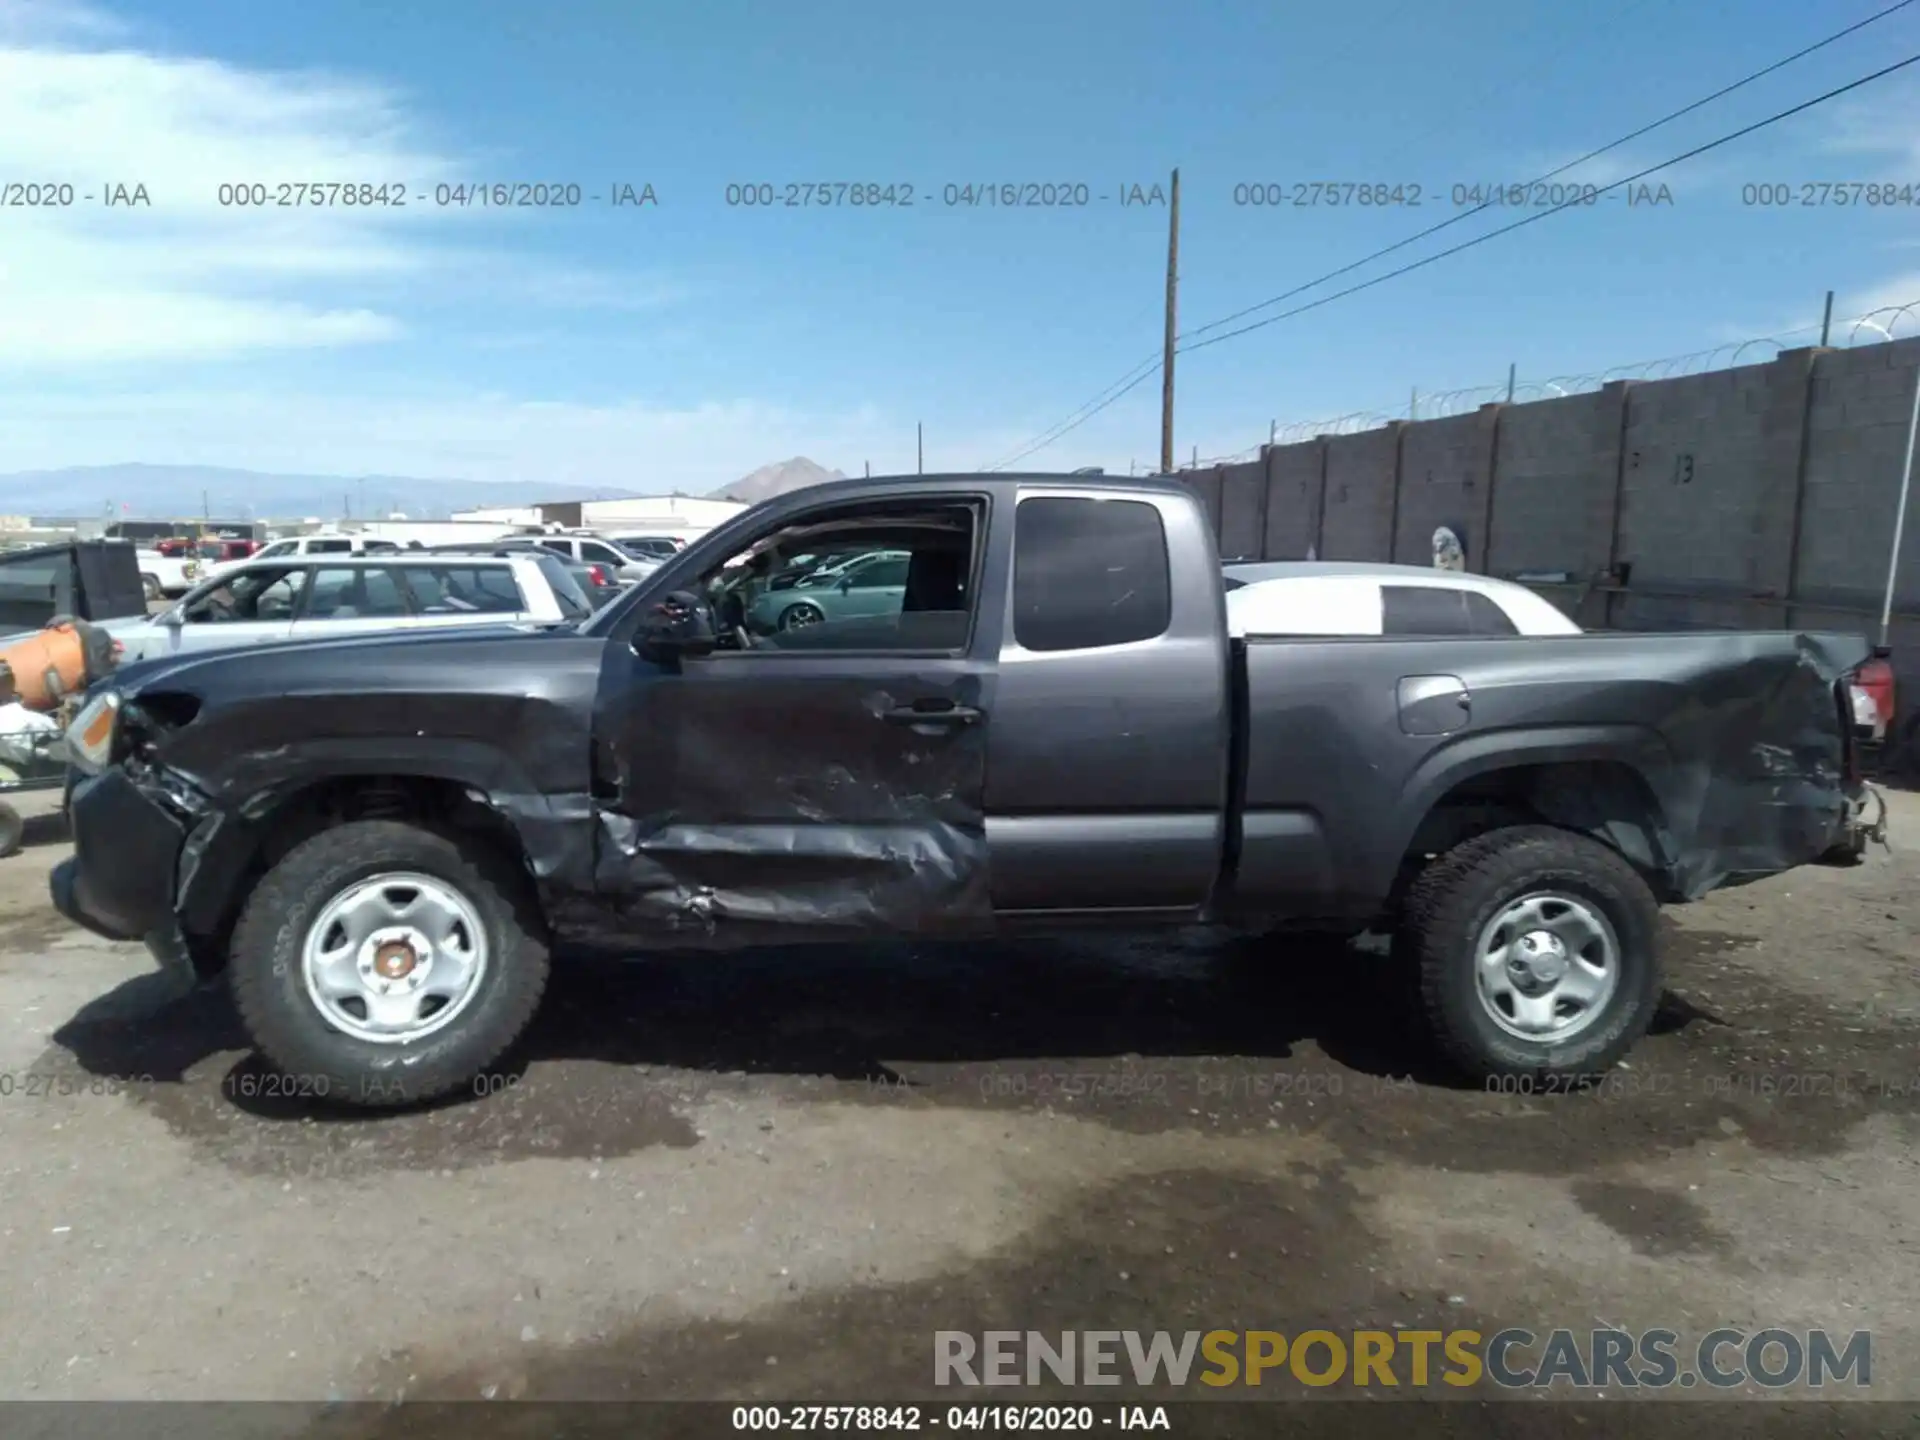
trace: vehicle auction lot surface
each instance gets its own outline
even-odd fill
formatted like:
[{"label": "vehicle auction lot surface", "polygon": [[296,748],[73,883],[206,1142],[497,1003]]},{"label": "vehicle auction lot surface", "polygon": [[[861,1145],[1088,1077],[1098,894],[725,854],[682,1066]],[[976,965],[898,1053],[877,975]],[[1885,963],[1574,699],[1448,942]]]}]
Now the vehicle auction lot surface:
[{"label": "vehicle auction lot surface", "polygon": [[[0,1337],[0,1396],[11,1398],[647,1398],[1007,1401],[1020,1392],[933,1390],[934,1331],[1020,1329],[1673,1328],[1690,1340],[1717,1326],[1873,1331],[1873,1398],[1920,1400],[1920,1178],[1911,1151],[1920,1109],[1920,796],[1893,795],[1894,850],[1852,870],[1808,869],[1669,913],[1669,999],[1655,1033],[1598,1094],[1520,1096],[1452,1086],[1430,1073],[1381,960],[1321,945],[1252,947],[1195,935],[926,951],[771,953],[559,968],[520,1080],[506,1092],[405,1116],[338,1114],[278,1095],[246,1050],[221,990],[173,997],[138,947],[108,945],[65,925],[45,902],[45,872],[66,850],[51,814],[34,821],[27,852],[0,863],[0,1277],[12,1322]],[[1278,1370],[1253,1398],[1312,1395]]]}]

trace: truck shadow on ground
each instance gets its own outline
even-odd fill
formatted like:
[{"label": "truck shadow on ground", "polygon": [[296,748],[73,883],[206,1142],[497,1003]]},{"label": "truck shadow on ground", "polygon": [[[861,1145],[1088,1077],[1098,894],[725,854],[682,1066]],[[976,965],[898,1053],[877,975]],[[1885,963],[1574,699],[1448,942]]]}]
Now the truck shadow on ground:
[{"label": "truck shadow on ground", "polygon": [[[541,1011],[502,1072],[517,1075],[546,1061],[589,1060],[616,1065],[905,1085],[905,1067],[1037,1060],[1231,1055],[1285,1060],[1307,1041],[1348,1069],[1432,1084],[1454,1083],[1423,1042],[1405,985],[1391,961],[1334,942],[1287,942],[1287,953],[1257,956],[1249,943],[1196,934],[1142,941],[1129,938],[932,946],[781,947],[639,959],[580,952],[558,956]],[[158,973],[137,977],[85,1006],[53,1036],[90,1073],[178,1081],[213,1055],[249,1048],[222,981],[182,993]],[[299,1101],[268,1102],[236,1093],[237,1102],[264,1115],[318,1113]]]},{"label": "truck shadow on ground", "polygon": [[1668,997],[1625,1088],[1588,1102],[1566,1094],[1508,1093],[1462,1083],[1436,1064],[1418,1025],[1404,972],[1384,956],[1322,942],[1247,942],[1196,932],[1148,938],[1095,937],[976,946],[801,948],[622,962],[571,955],[558,964],[544,1007],[517,1053],[469,1093],[401,1112],[346,1107],[270,1070],[250,1049],[222,984],[180,992],[157,973],[136,978],[91,1002],[57,1031],[45,1068],[115,1078],[109,1086],[238,1170],[306,1175],[475,1166],[528,1157],[599,1157],[700,1143],[694,1121],[705,1104],[907,1104],[935,1110],[1056,1111],[1132,1133],[1319,1131],[1355,1153],[1384,1152],[1456,1167],[1585,1170],[1604,1158],[1729,1134],[1727,1123],[1781,1149],[1841,1145],[1848,1120],[1802,1105],[1774,1126],[1701,1099],[1701,1064],[1727,1063],[1730,1028],[1678,995]]}]

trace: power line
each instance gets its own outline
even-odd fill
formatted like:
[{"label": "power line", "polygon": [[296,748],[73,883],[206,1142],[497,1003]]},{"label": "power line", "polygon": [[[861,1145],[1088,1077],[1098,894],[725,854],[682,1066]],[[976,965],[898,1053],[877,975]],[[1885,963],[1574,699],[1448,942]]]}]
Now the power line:
[{"label": "power line", "polygon": [[[1569,209],[1586,204],[1591,197],[1584,196],[1524,217],[1520,220],[1316,300],[1182,348],[1182,352],[1207,347],[1319,307],[1358,292],[1363,291]],[[1920,61],[1920,52],[1913,56],[1640,171],[1596,190],[1595,196],[1604,194],[1717,148],[1831,100]]]},{"label": "power line", "polygon": [[[1685,106],[1539,176],[1518,188],[1527,190],[1646,135],[1686,115],[1700,109],[1875,22],[1914,4],[1916,0],[1899,0],[1895,4]],[[1500,203],[1490,199],[1340,268],[1188,332],[1190,336],[1199,336],[1293,297],[1429,237]]]},{"label": "power line", "polygon": [[1068,417],[1016,452],[990,465],[982,468],[986,471],[1000,470],[1051,444],[1108,407],[1158,372],[1162,363],[1162,354],[1156,352],[1082,406]]},{"label": "power line", "polygon": [[[1898,2],[1852,25],[1834,33],[1760,70],[1754,72],[1698,100],[1591,151],[1527,183],[1528,189],[1647,134],[1811,54],[1865,27],[1914,4],[1916,0],[1898,0]],[[1045,448],[1097,415],[1149,378],[1160,366],[1162,357],[1157,353],[1149,356],[1071,414],[1012,455],[983,468],[989,471],[1001,469]],[[1283,293],[1196,328],[1179,338],[1184,340],[1202,335],[1263,309],[1268,308],[1429,237],[1490,207],[1496,201],[1489,201],[1438,223],[1351,263]],[[1478,238],[1487,239],[1553,213],[1567,206],[1558,206]],[[1386,280],[1469,246],[1464,245],[1378,278]],[[1602,193],[1654,172],[1649,169],[1595,193]],[[1363,284],[1326,298],[1331,300],[1367,287]],[[1760,127],[1755,125],[1715,143],[1723,143]],[[1225,339],[1259,326],[1255,324],[1216,338]],[[1269,319],[1277,320],[1313,307],[1306,306]],[[1702,152],[1697,150],[1665,163],[1670,165]],[[1760,124],[1766,124],[1798,112],[1788,111]],[[1202,341],[1188,348],[1202,348],[1217,341]],[[1880,76],[1875,75],[1856,83],[1863,84]],[[1833,96],[1825,96],[1807,105],[1816,104]]]}]

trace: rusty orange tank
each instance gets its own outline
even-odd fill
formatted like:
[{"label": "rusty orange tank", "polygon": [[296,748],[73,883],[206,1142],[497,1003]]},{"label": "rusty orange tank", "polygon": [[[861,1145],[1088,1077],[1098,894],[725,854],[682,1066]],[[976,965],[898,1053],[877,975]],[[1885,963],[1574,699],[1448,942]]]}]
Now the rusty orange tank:
[{"label": "rusty orange tank", "polygon": [[106,633],[81,621],[56,621],[31,637],[0,649],[0,703],[16,700],[31,711],[53,711],[63,700],[79,693],[111,668],[113,645]]}]

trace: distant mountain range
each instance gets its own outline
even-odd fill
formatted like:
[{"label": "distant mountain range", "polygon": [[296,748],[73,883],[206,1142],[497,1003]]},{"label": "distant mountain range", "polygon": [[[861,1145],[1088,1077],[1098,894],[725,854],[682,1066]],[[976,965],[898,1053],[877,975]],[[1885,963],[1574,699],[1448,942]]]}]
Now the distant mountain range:
[{"label": "distant mountain range", "polygon": [[805,457],[796,457],[762,467],[746,476],[712,492],[709,498],[731,500],[752,504],[816,484],[848,477],[838,470],[829,470]]},{"label": "distant mountain range", "polygon": [[[208,515],[217,519],[372,518],[399,511],[414,519],[436,519],[460,509],[531,504],[543,501],[632,498],[662,492],[606,488],[581,490],[558,485],[391,476],[292,475],[220,467],[131,464],[0,473],[0,514],[69,518],[173,519]],[[712,494],[749,503],[842,475],[801,456],[758,469]]]}]

